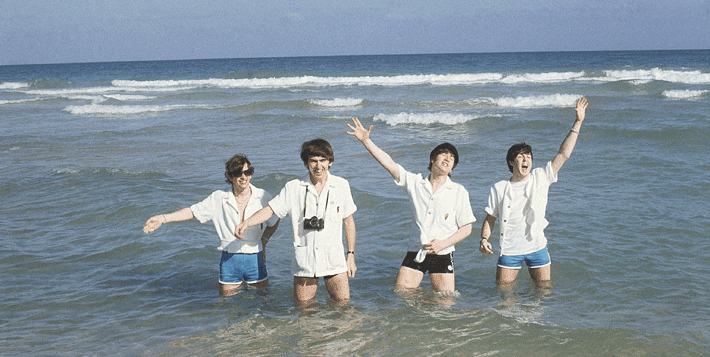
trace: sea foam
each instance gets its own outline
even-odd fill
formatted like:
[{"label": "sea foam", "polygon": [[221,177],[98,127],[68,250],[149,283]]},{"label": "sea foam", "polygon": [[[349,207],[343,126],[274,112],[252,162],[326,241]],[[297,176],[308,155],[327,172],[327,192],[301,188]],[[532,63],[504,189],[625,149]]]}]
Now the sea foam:
[{"label": "sea foam", "polygon": [[604,71],[607,76],[602,79],[609,81],[631,81],[637,84],[643,84],[652,81],[664,81],[673,83],[696,84],[710,84],[710,73],[703,73],[698,70],[688,71],[670,70],[666,70],[658,68],[654,68],[649,70],[642,69],[634,70],[610,70]]},{"label": "sea foam", "polygon": [[514,108],[525,108],[548,107],[566,107],[573,106],[580,97],[580,95],[564,94],[555,94],[553,95],[527,96],[515,97],[503,97],[490,99],[492,102],[499,107]]},{"label": "sea foam", "polygon": [[24,99],[14,100],[0,100],[0,105],[15,104],[20,104],[45,100],[46,98],[41,98],[37,97],[37,98]]},{"label": "sea foam", "polygon": [[336,98],[331,100],[321,99],[309,99],[308,101],[313,104],[320,106],[329,107],[348,107],[357,106],[363,103],[363,99],[351,98]]},{"label": "sea foam", "polygon": [[461,114],[441,113],[405,113],[403,112],[398,114],[377,114],[374,118],[375,121],[381,121],[391,126],[394,126],[400,124],[422,124],[426,125],[431,124],[436,124],[455,125],[465,123],[482,117],[483,116]]},{"label": "sea foam", "polygon": [[709,92],[709,90],[667,90],[662,93],[665,97],[672,99],[690,99],[700,97]]},{"label": "sea foam", "polygon": [[149,105],[143,106],[125,105],[121,106],[115,105],[102,105],[93,103],[95,104],[76,106],[69,106],[63,109],[63,111],[76,115],[89,115],[93,114],[100,115],[133,115],[147,113],[163,112],[175,110],[190,109],[205,109],[210,107],[206,105]]},{"label": "sea foam", "polygon": [[0,90],[8,90],[6,89],[13,90],[18,89],[25,88],[29,86],[29,84],[24,82],[2,82],[4,83],[0,83]]},{"label": "sea foam", "polygon": [[585,72],[551,72],[547,73],[529,73],[505,75],[500,73],[427,74],[384,76],[323,77],[313,76],[236,79],[169,80],[147,81],[123,80],[112,80],[112,85],[117,89],[128,91],[134,90],[149,91],[184,90],[209,87],[222,88],[249,88],[253,89],[270,88],[315,87],[346,86],[379,86],[392,87],[425,85],[444,86],[490,84],[496,83],[507,84],[564,82],[584,78]]}]

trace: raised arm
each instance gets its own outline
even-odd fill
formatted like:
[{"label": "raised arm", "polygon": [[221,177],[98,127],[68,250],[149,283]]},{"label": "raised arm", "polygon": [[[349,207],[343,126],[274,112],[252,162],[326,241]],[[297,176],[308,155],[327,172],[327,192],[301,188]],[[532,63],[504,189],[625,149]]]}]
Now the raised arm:
[{"label": "raised arm", "polygon": [[585,118],[585,112],[588,104],[586,98],[582,97],[577,101],[575,109],[576,113],[576,118],[570,131],[565,138],[561,145],[558,153],[552,161],[552,166],[555,176],[557,174],[566,161],[571,155],[579,135],[580,128]]},{"label": "raised arm", "polygon": [[194,218],[194,216],[190,208],[186,207],[178,211],[173,212],[173,213],[157,215],[150,218],[145,224],[143,230],[144,233],[150,233],[158,229],[163,223],[182,221],[188,220]]},{"label": "raised arm", "polygon": [[371,154],[391,175],[399,183],[399,167],[387,153],[374,144],[374,143],[369,137],[371,131],[374,125],[372,125],[366,130],[357,118],[352,118],[354,126],[349,124],[347,124],[352,131],[347,133],[356,137],[366,148]]}]

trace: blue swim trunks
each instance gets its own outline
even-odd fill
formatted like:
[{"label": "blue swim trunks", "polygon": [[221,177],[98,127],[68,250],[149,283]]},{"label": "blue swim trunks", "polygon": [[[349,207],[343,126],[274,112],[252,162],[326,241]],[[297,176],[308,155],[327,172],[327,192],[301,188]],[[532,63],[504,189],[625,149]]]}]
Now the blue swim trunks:
[{"label": "blue swim trunks", "polygon": [[250,254],[222,252],[220,267],[220,283],[225,284],[239,284],[243,281],[253,284],[266,280],[268,277],[266,266],[261,253]]},{"label": "blue swim trunks", "polygon": [[522,255],[501,255],[498,260],[498,266],[502,268],[515,269],[520,269],[524,261],[529,268],[539,268],[547,266],[551,264],[551,262],[547,248],[545,248],[533,253]]}]

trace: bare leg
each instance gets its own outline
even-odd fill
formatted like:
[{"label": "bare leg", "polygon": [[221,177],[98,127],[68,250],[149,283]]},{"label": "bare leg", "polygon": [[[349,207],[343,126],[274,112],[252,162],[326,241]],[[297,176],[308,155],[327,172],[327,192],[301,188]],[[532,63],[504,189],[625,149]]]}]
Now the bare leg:
[{"label": "bare leg", "polygon": [[329,293],[331,298],[337,302],[335,303],[343,303],[349,300],[350,297],[348,277],[346,272],[343,273],[327,277],[324,278],[326,288]]},{"label": "bare leg", "polygon": [[429,275],[432,289],[437,292],[455,292],[455,275],[452,273],[435,273]]},{"label": "bare leg", "polygon": [[412,289],[419,287],[424,275],[423,273],[417,270],[402,266],[401,266],[396,279],[395,290]]},{"label": "bare leg", "polygon": [[548,266],[537,268],[529,268],[528,270],[531,278],[535,283],[537,288],[549,288],[551,277],[551,265],[546,265]]},{"label": "bare leg", "polygon": [[220,283],[219,287],[219,291],[220,295],[225,296],[230,296],[234,295],[239,288],[241,288],[242,283],[232,284],[228,284]]},{"label": "bare leg", "polygon": [[315,297],[318,285],[318,278],[306,277],[300,277],[294,276],[294,297],[298,303],[302,303],[312,299]]},{"label": "bare leg", "polygon": [[249,283],[250,286],[257,287],[264,287],[268,286],[268,278],[262,281],[253,283]]},{"label": "bare leg", "polygon": [[513,283],[516,279],[518,274],[519,269],[511,269],[507,268],[497,267],[496,278],[498,285],[502,285],[509,284]]}]

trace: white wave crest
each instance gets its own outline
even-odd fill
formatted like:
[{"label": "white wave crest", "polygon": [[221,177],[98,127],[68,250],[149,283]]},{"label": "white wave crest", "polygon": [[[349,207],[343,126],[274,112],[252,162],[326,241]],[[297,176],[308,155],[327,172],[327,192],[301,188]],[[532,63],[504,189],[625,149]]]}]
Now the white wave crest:
[{"label": "white wave crest", "polygon": [[106,93],[114,92],[117,90],[112,87],[86,87],[82,88],[60,89],[45,89],[23,90],[18,92],[30,95],[36,95],[52,97],[68,98],[72,96],[91,95],[100,95]]},{"label": "white wave crest", "polygon": [[28,87],[30,83],[22,82],[3,82],[1,83],[0,84],[0,90],[5,90],[7,89],[14,90]]},{"label": "white wave crest", "polygon": [[580,95],[564,94],[556,94],[552,95],[533,96],[521,97],[509,97],[493,98],[489,100],[499,107],[514,108],[526,108],[549,107],[567,107],[575,105],[576,101],[581,97]]},{"label": "white wave crest", "polygon": [[331,100],[319,99],[309,99],[308,101],[313,104],[326,107],[349,107],[356,106],[360,105],[363,101],[363,99],[351,98],[336,98]]},{"label": "white wave crest", "polygon": [[41,101],[46,99],[48,98],[41,98],[37,97],[39,98],[24,99],[14,100],[0,100],[0,105],[13,104],[19,104],[37,101]]},{"label": "white wave crest", "polygon": [[662,93],[665,97],[672,99],[687,99],[696,98],[702,96],[710,91],[708,90],[667,90]]},{"label": "white wave crest", "polygon": [[143,101],[156,99],[156,97],[152,96],[135,95],[119,94],[107,94],[103,96],[106,98],[113,99],[121,101]]},{"label": "white wave crest", "polygon": [[642,84],[651,81],[665,81],[674,83],[693,84],[710,84],[710,73],[703,73],[699,70],[689,71],[667,70],[657,68],[647,70],[610,70],[604,71],[606,76],[603,80],[612,81],[630,81],[635,84]]},{"label": "white wave crest", "polygon": [[391,126],[402,124],[422,124],[426,125],[431,124],[436,124],[455,125],[481,118],[481,116],[460,114],[440,113],[405,113],[403,112],[398,114],[377,114],[374,118],[374,120],[383,122]]},{"label": "white wave crest", "polygon": [[314,76],[230,79],[174,80],[141,81],[129,80],[115,80],[111,82],[115,89],[130,91],[155,91],[184,90],[209,87],[222,88],[249,88],[253,89],[270,88],[315,87],[342,86],[399,86],[432,85],[440,86],[484,84],[499,83],[506,84],[563,82],[583,78],[586,72],[549,72],[551,73],[521,74],[504,75],[500,73],[429,74],[388,76],[332,77],[320,77]]},{"label": "white wave crest", "polygon": [[174,110],[191,109],[210,108],[206,105],[166,105],[162,106],[158,105],[148,106],[136,106],[126,105],[124,106],[112,105],[89,104],[91,105],[73,106],[68,106],[62,110],[74,115],[134,115],[148,113],[164,112]]},{"label": "white wave crest", "polygon": [[585,72],[561,72],[539,73],[530,73],[511,75],[504,77],[500,82],[507,84],[530,83],[553,83],[566,82],[582,78],[585,76]]}]

